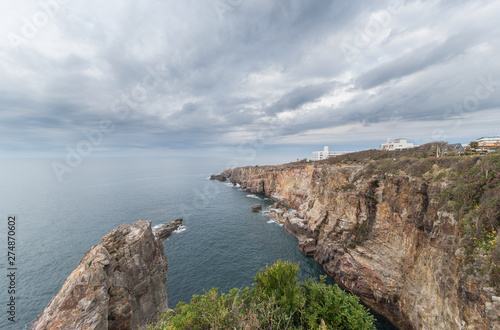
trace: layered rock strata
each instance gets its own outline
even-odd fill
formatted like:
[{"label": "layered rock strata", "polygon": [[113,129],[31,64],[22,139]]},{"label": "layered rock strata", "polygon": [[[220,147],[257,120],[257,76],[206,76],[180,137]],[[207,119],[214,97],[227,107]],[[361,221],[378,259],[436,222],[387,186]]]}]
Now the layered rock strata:
[{"label": "layered rock strata", "polygon": [[500,308],[500,301],[495,292],[479,279],[469,276],[462,270],[463,252],[459,244],[459,225],[452,215],[442,211],[437,201],[443,184],[404,175],[389,175],[366,177],[363,166],[313,165],[283,165],[239,168],[224,171],[218,179],[227,179],[254,193],[263,193],[277,201],[288,205],[295,210],[270,212],[270,216],[279,218],[289,232],[298,237],[299,246],[305,253],[314,257],[337,282],[358,296],[368,305],[386,316],[395,324],[404,329],[500,329],[500,320],[497,315]]},{"label": "layered rock strata", "polygon": [[167,298],[166,287],[168,264],[161,239],[156,239],[151,229],[151,221],[140,220],[131,225],[122,224],[102,238],[102,242],[88,250],[76,268],[69,276],[61,289],[30,327],[34,329],[137,329],[150,323],[163,311],[167,309]]},{"label": "layered rock strata", "polygon": [[154,229],[154,234],[156,238],[160,239],[164,239],[168,237],[176,230],[183,227],[183,220],[182,218],[178,218],[178,219],[171,221],[168,223],[161,226],[155,230]]}]

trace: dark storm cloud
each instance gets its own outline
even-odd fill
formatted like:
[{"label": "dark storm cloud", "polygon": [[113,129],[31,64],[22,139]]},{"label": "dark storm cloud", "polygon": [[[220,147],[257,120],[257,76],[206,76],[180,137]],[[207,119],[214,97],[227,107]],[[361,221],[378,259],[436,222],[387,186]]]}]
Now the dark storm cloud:
[{"label": "dark storm cloud", "polygon": [[296,87],[291,91],[282,96],[271,106],[265,111],[269,114],[273,114],[274,115],[284,111],[291,110],[295,110],[300,107],[304,105],[318,100],[322,96],[331,91],[334,84],[327,81],[326,83]]}]

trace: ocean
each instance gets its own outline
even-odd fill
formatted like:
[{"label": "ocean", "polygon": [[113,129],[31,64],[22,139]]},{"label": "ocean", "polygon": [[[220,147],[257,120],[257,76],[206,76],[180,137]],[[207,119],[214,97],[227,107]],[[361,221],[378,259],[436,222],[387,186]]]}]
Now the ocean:
[{"label": "ocean", "polygon": [[[153,226],[163,224],[180,217],[184,219],[185,229],[175,232],[163,242],[169,262],[167,289],[170,309],[180,301],[189,301],[193,294],[200,294],[215,286],[226,292],[235,287],[240,288],[250,286],[257,271],[279,259],[300,262],[300,279],[325,275],[321,267],[311,258],[305,256],[297,249],[297,240],[281,226],[267,217],[263,212],[253,213],[250,208],[253,204],[262,203],[264,211],[274,202],[263,195],[251,194],[227,183],[207,180],[211,173],[219,173],[226,168],[227,161],[218,159],[87,159],[70,173],[65,173],[60,183],[51,166],[51,159],[22,159],[0,160],[0,217],[4,219],[0,225],[2,255],[0,259],[1,285],[0,299],[1,305],[0,329],[25,329],[40,314],[90,247],[100,242],[102,237],[122,223],[131,224],[138,219],[151,220]],[[15,244],[15,323],[8,320],[9,282],[7,230],[9,215],[16,215]],[[377,329],[396,329],[379,315]]]}]

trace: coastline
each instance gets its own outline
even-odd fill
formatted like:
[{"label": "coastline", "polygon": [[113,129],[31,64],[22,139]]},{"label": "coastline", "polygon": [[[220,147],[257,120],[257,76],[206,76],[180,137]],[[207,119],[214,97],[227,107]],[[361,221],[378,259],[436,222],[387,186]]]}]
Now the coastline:
[{"label": "coastline", "polygon": [[[415,329],[429,327],[494,328],[500,322],[495,318],[498,300],[493,289],[488,287],[483,278],[467,276],[464,269],[464,260],[459,239],[460,229],[454,215],[441,209],[441,204],[437,202],[448,183],[433,179],[454,160],[443,160],[444,168],[439,168],[437,160],[429,172],[417,177],[403,173],[398,175],[374,173],[369,165],[353,164],[289,164],[274,166],[250,166],[226,170],[211,179],[239,184],[241,189],[254,193],[262,193],[279,203],[290,206],[297,212],[286,212],[279,218],[287,231],[298,239],[300,250],[313,257],[338,284],[359,297],[368,306],[391,321],[396,326],[403,329]],[[415,160],[414,166],[427,163]]]}]

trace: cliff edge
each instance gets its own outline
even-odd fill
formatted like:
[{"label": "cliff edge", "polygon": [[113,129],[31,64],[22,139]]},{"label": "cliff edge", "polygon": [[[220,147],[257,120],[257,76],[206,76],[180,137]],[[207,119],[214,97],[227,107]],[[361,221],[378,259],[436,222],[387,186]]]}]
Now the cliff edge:
[{"label": "cliff edge", "polygon": [[498,173],[499,157],[460,159],[433,158],[397,161],[392,159],[364,164],[333,164],[317,163],[235,168],[212,178],[219,180],[228,180],[253,193],[263,193],[278,202],[290,206],[293,210],[271,209],[271,216],[284,224],[286,229],[298,238],[299,246],[307,255],[313,256],[336,281],[403,329],[500,329],[500,301],[497,278],[499,271],[497,258],[500,254],[498,240],[499,209],[498,196],[500,177]]},{"label": "cliff edge", "polygon": [[168,264],[161,239],[156,239],[151,229],[151,221],[138,220],[132,225],[122,224],[102,238],[102,242],[88,250],[76,268],[69,276],[61,289],[30,327],[30,329],[136,329],[152,322],[159,314],[167,309],[167,298],[166,287]]}]

